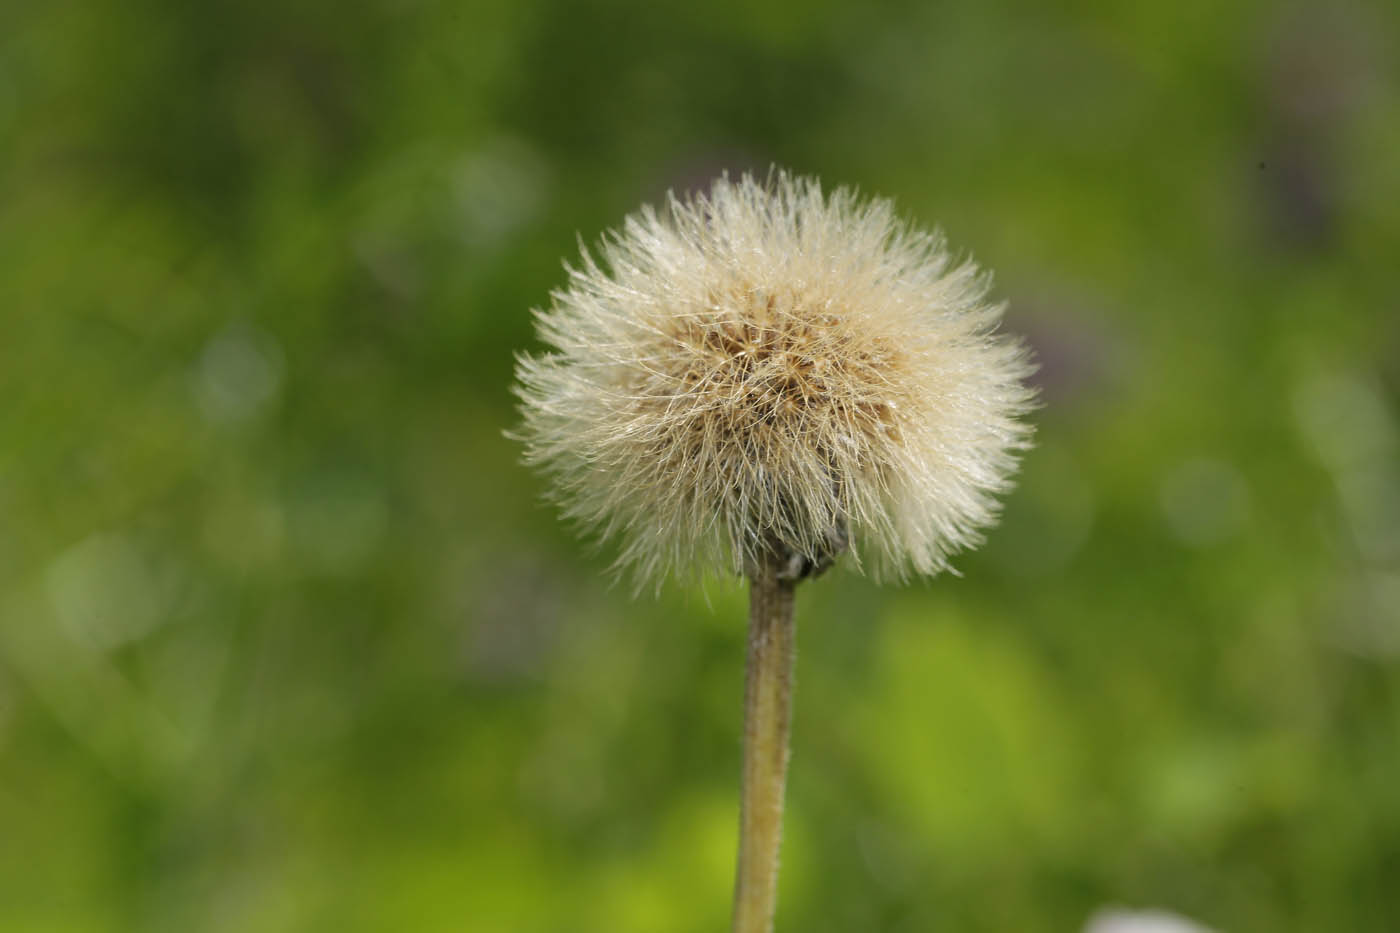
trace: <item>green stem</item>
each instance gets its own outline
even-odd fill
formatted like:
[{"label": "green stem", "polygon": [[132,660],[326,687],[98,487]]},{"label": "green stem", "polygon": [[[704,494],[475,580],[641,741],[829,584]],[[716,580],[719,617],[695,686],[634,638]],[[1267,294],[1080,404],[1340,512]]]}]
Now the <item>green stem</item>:
[{"label": "green stem", "polygon": [[771,933],[776,902],[779,853],[786,773],[788,765],[795,638],[793,614],[795,580],[781,579],[774,561],[770,561],[752,573],[746,675],[740,838],[732,933]]}]

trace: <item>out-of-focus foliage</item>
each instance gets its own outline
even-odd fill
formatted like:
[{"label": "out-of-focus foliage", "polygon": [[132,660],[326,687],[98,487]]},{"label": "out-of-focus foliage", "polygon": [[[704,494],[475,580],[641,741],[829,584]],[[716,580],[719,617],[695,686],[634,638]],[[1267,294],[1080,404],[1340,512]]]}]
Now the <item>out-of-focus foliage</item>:
[{"label": "out-of-focus foliage", "polygon": [[1226,931],[1400,930],[1400,14],[1387,3],[922,4],[529,2],[57,0],[0,6],[0,929],[20,931],[714,931],[727,922],[735,834],[744,596],[738,584],[631,601],[545,505],[510,440],[512,353],[533,343],[529,311],[564,280],[559,260],[646,199],[772,162],[886,196],[997,271],[1013,328],[1029,335],[1043,365],[1039,441],[988,545],[932,584],[880,589],[839,571],[800,592],[799,694],[779,929],[833,931],[1076,931],[1104,904],[1165,908]]}]

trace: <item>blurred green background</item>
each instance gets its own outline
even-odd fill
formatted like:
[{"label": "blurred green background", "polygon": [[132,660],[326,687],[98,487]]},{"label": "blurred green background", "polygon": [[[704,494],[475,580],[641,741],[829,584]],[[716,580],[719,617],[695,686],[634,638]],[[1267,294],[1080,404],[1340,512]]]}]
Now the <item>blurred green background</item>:
[{"label": "blurred green background", "polygon": [[988,266],[1042,363],[1038,442],[986,548],[957,560],[962,576],[884,589],[840,571],[799,593],[799,686],[779,931],[1077,931],[1102,904],[1166,907],[1224,931],[1394,931],[1400,919],[1400,9],[1375,2],[954,3],[721,2],[690,7],[617,2],[60,0],[0,5],[0,929],[7,931],[711,931],[727,929],[736,819],[745,594],[736,582],[633,599],[547,506],[511,441],[513,353],[536,347],[528,312],[564,281],[560,262],[646,200],[775,163],[884,196]]}]

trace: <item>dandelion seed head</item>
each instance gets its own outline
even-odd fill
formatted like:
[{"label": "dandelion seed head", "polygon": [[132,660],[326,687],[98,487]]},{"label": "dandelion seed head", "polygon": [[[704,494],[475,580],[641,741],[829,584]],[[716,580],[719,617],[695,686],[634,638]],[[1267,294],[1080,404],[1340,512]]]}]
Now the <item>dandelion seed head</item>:
[{"label": "dandelion seed head", "polygon": [[903,224],[887,200],[862,200],[848,188],[825,194],[816,180],[777,172],[768,181],[719,179],[707,194],[669,199],[663,212],[645,206],[568,270],[568,283],[536,317],[546,353],[520,357],[517,374],[527,461],[546,471],[565,514],[620,545],[619,566],[632,569],[639,583],[683,575],[741,572],[775,549],[822,567],[848,545],[856,563],[883,577],[938,573],[955,552],[979,542],[1030,434],[1023,417],[1034,401],[1024,381],[1032,368],[1022,344],[996,331],[1003,307],[986,301],[989,278],[968,261],[955,261],[940,237]]}]

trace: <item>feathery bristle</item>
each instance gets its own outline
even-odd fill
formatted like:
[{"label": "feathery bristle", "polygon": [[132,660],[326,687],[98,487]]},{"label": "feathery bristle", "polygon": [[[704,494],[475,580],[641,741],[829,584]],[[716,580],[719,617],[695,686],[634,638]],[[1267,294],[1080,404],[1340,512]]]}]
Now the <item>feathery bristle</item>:
[{"label": "feathery bristle", "polygon": [[769,182],[717,180],[708,195],[669,200],[665,214],[646,206],[600,244],[602,266],[586,251],[548,311],[537,312],[539,333],[552,352],[518,360],[526,459],[549,472],[565,513],[623,545],[619,560],[643,581],[679,574],[742,571],[775,545],[817,563],[833,555],[833,534],[849,540],[857,561],[867,553],[878,576],[939,572],[951,554],[980,540],[979,530],[997,517],[994,494],[1004,489],[1031,432],[1020,418],[1034,402],[1023,381],[1032,368],[1020,343],[994,332],[1003,308],[984,302],[989,280],[969,262],[953,263],[941,239],[898,222],[887,200],[860,201],[846,188],[825,197],[817,181],[778,173]]}]

